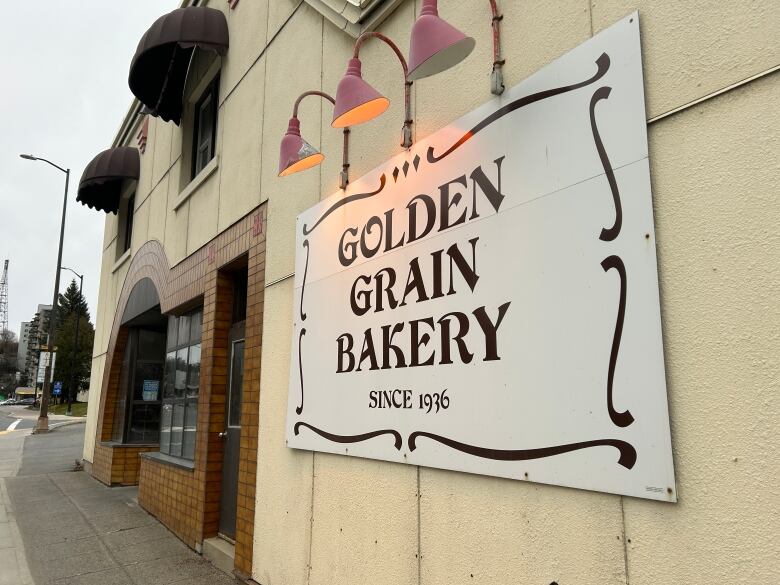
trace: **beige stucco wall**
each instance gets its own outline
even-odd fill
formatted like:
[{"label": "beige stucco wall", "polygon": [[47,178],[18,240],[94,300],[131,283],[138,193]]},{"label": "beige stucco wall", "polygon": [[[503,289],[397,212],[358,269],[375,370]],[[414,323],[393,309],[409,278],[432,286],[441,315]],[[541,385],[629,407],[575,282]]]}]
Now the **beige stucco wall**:
[{"label": "beige stucco wall", "polygon": [[[354,41],[300,0],[243,0],[235,11],[214,0],[208,3],[228,14],[232,47],[222,66],[218,169],[177,210],[172,208],[181,191],[182,129],[152,119],[136,204],[138,216],[133,251],[150,238],[161,240],[173,265],[263,201],[268,201],[267,259],[253,578],[263,584],[510,584],[707,584],[780,582],[780,506],[777,446],[780,337],[780,205],[777,200],[780,153],[780,79],[777,72],[650,123],[649,134],[671,422],[679,503],[671,504],[288,449],[284,443],[292,322],[292,283],[295,215],[336,190],[341,156],[341,133],[330,128],[331,106],[314,98],[304,102],[300,114],[304,136],[328,156],[322,167],[284,179],[277,178],[278,147],[297,95],[308,88],[334,92]],[[780,4],[772,2],[697,0],[674,2],[663,0],[502,0],[507,86],[514,84],[636,8],[640,10],[648,119],[653,119],[780,64],[776,32],[780,19]],[[442,0],[439,12],[478,40],[477,50],[456,72],[421,81],[414,86],[415,132],[423,137],[489,99],[490,25],[487,1]],[[400,68],[391,52],[379,43],[367,43],[362,53],[365,77],[393,101],[385,116],[352,132],[352,175],[357,177],[398,152],[403,114]],[[84,458],[91,459],[100,381],[114,312],[128,263],[114,270],[116,218],[108,216]],[[420,0],[408,0],[380,28],[405,48]]]}]

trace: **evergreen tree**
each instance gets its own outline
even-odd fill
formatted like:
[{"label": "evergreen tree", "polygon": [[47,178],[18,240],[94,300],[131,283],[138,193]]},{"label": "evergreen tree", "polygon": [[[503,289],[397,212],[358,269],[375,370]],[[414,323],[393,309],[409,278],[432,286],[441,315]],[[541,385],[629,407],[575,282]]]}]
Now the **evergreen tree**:
[{"label": "evergreen tree", "polygon": [[18,343],[15,333],[9,330],[0,331],[0,395],[7,397],[16,386],[15,382],[17,367],[17,357]]},{"label": "evergreen tree", "polygon": [[66,318],[69,314],[74,313],[78,309],[82,318],[89,322],[89,309],[85,298],[79,291],[79,287],[75,279],[72,279],[64,294],[59,294],[58,301],[58,313],[59,319]]},{"label": "evergreen tree", "polygon": [[[57,355],[53,380],[62,382],[62,391],[61,400],[66,401],[70,391],[71,373],[74,373],[75,387],[71,390],[74,401],[78,392],[89,382],[94,334],[94,327],[90,320],[88,305],[74,278],[64,293],[59,295],[57,317]],[[75,328],[77,318],[79,322],[78,352],[75,345]]]}]

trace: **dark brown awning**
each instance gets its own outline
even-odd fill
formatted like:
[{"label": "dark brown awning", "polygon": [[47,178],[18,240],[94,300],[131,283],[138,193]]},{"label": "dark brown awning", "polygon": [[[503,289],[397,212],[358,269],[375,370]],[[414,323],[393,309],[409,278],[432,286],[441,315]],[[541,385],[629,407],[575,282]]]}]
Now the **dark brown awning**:
[{"label": "dark brown awning", "polygon": [[136,147],[118,147],[101,152],[86,167],[80,181],[78,191],[77,200],[88,207],[117,214],[124,181],[129,180],[138,180],[140,175],[140,155]]},{"label": "dark brown awning", "polygon": [[228,24],[224,15],[220,10],[206,7],[188,7],[177,9],[159,18],[143,36],[131,63],[129,78],[129,85],[132,92],[152,113],[166,121],[173,121],[178,125],[181,120],[183,105],[183,94],[191,58],[195,47],[214,51],[221,55],[226,54],[229,44]]}]

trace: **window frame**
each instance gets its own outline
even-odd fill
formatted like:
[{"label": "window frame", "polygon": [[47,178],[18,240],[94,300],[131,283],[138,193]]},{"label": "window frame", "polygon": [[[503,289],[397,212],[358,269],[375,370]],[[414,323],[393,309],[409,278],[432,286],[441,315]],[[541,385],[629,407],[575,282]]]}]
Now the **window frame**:
[{"label": "window frame", "polygon": [[126,205],[124,227],[125,225],[122,254],[123,254],[132,248],[132,236],[134,220],[135,192],[133,192],[128,199]]},{"label": "window frame", "polygon": [[[193,110],[193,122],[192,139],[191,166],[190,180],[195,179],[200,172],[204,170],[216,155],[216,142],[219,118],[218,114],[219,106],[218,100],[219,96],[219,91],[220,73],[218,72],[210,82],[206,88],[196,101]],[[199,167],[199,154],[203,141],[200,135],[201,131],[203,105],[210,99],[209,113],[211,121],[211,133],[209,147],[210,152],[207,160]]]},{"label": "window frame", "polygon": [[118,261],[128,254],[132,248],[132,240],[134,224],[134,220],[135,204],[137,192],[137,181],[131,181],[124,187],[120,197],[120,203],[117,216],[116,249],[115,260]]},{"label": "window frame", "polygon": [[[200,395],[200,373],[202,366],[202,338],[203,308],[201,307],[181,315],[169,315],[168,333],[166,348],[161,400],[159,453],[169,457],[186,461],[194,461],[197,436],[198,406]],[[176,416],[179,409],[181,410],[181,440],[175,442]],[[177,377],[179,370],[179,355],[184,351],[182,384],[180,389]],[[182,324],[186,318],[186,326],[187,340],[180,339]],[[197,385],[192,385],[192,374],[197,367]],[[197,347],[197,366],[191,360]],[[194,411],[194,421],[189,420]],[[188,445],[187,440],[188,436],[192,442]],[[178,449],[174,451],[174,445],[178,445]],[[175,334],[175,340],[170,339]],[[186,430],[191,426],[191,431]]]},{"label": "window frame", "polygon": [[[116,404],[116,411],[114,419],[112,434],[112,442],[128,445],[150,445],[159,443],[159,425],[157,431],[157,440],[133,440],[131,436],[133,427],[133,411],[136,406],[160,406],[160,416],[162,408],[161,395],[162,380],[157,400],[144,400],[135,398],[135,390],[139,364],[150,364],[161,363],[157,360],[147,357],[139,358],[141,332],[158,333],[153,330],[140,327],[134,327],[129,331],[127,343],[122,360],[122,369]],[[165,364],[164,359],[161,364],[163,377]]]}]

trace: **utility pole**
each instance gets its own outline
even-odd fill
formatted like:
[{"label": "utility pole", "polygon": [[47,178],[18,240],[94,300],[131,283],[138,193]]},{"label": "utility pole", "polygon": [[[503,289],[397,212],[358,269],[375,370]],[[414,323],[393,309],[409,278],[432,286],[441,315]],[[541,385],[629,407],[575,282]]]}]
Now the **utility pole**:
[{"label": "utility pole", "polygon": [[45,433],[49,432],[48,421],[48,408],[50,395],[51,375],[52,365],[56,339],[56,328],[60,273],[65,226],[70,169],[65,169],[45,159],[22,153],[21,158],[28,160],[44,162],[59,170],[65,174],[65,186],[57,262],[53,297],[48,336],[49,359],[45,369],[39,415],[34,433]]}]

